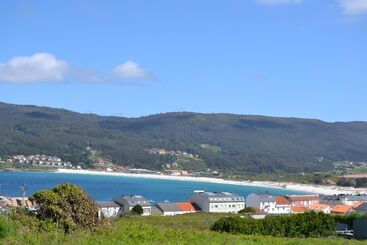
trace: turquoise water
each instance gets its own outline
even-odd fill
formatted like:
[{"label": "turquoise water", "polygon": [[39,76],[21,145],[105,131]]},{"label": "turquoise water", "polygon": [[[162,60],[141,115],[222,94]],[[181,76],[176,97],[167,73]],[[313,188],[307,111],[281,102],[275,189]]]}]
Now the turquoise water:
[{"label": "turquoise water", "polygon": [[0,191],[2,195],[15,196],[21,196],[21,190],[20,188],[23,184],[27,186],[27,195],[31,195],[38,190],[47,189],[51,188],[59,183],[66,182],[72,183],[80,186],[86,190],[95,200],[102,201],[112,200],[111,198],[122,194],[126,195],[133,194],[137,194],[142,195],[148,199],[157,202],[161,202],[166,200],[174,202],[181,201],[186,201],[188,196],[195,190],[220,191],[234,192],[239,194],[245,196],[252,192],[262,192],[269,191],[272,195],[289,194],[303,194],[302,192],[298,192],[274,188],[269,188],[246,186],[241,186],[222,184],[209,183],[189,181],[167,180],[152,179],[132,177],[112,176],[87,175],[77,174],[51,173],[28,172],[2,172],[0,175]]}]

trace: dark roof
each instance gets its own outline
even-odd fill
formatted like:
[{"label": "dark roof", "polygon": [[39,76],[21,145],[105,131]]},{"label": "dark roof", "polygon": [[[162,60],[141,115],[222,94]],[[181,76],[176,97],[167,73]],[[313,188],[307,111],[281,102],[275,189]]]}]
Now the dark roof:
[{"label": "dark roof", "polygon": [[151,209],[151,215],[156,216],[154,215],[159,216],[163,214],[163,212],[156,206],[152,206]]},{"label": "dark roof", "polygon": [[150,206],[150,204],[148,200],[143,197],[138,195],[136,195],[122,196],[124,195],[113,198],[113,201],[119,204],[119,205],[123,205],[123,202],[126,201],[129,205],[130,206],[140,205],[143,206]]},{"label": "dark roof", "polygon": [[250,196],[251,194],[254,195],[258,196],[261,202],[274,202],[276,201],[275,197],[270,195],[271,194],[265,193],[251,193]]},{"label": "dark roof", "polygon": [[235,193],[229,192],[197,192],[196,195],[200,195],[205,197],[209,199],[209,201],[214,201],[227,202],[240,201],[244,201],[244,197],[241,196]]},{"label": "dark roof", "polygon": [[181,208],[175,203],[157,203],[157,207],[164,212],[180,212],[181,210]]},{"label": "dark roof", "polygon": [[360,205],[354,210],[359,211],[367,211],[367,203],[364,203]]},{"label": "dark roof", "polygon": [[121,206],[116,203],[111,201],[102,201],[100,202],[96,202],[97,206],[101,208],[104,207],[119,207]]}]

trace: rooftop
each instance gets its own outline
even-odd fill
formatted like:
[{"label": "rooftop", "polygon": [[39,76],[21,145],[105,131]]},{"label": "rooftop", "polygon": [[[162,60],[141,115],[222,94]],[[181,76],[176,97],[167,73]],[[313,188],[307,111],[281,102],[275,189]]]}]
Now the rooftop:
[{"label": "rooftop", "polygon": [[149,201],[143,197],[139,195],[125,195],[127,196],[121,195],[123,196],[120,196],[113,198],[113,201],[122,206],[124,201],[128,203],[131,206],[139,205],[143,206],[147,206],[150,205]]},{"label": "rooftop", "polygon": [[331,212],[336,213],[343,213],[343,214],[347,213],[353,208],[352,206],[344,205],[335,205],[331,210]]},{"label": "rooftop", "polygon": [[318,211],[322,211],[328,208],[330,208],[330,206],[325,204],[315,204],[311,205],[307,208],[310,210]]},{"label": "rooftop", "polygon": [[102,201],[100,202],[96,202],[96,205],[101,208],[106,207],[119,207],[121,206],[116,203],[112,201]]},{"label": "rooftop", "polygon": [[292,201],[306,201],[319,200],[319,196],[313,196],[315,195],[309,196],[305,195],[307,196],[289,196],[288,199]]},{"label": "rooftop", "polygon": [[291,205],[291,202],[289,200],[282,196],[275,196],[276,204],[279,205]]},{"label": "rooftop", "polygon": [[224,202],[233,201],[244,201],[244,197],[241,196],[237,194],[230,192],[198,192],[194,194],[197,195],[199,195],[207,197],[210,201],[220,201]]},{"label": "rooftop", "polygon": [[185,203],[177,203],[177,205],[181,210],[182,211],[191,211],[189,212],[197,211],[197,209],[192,203],[188,202],[183,202]]},{"label": "rooftop", "polygon": [[179,206],[175,203],[157,203],[157,207],[164,212],[180,212],[181,210]]}]

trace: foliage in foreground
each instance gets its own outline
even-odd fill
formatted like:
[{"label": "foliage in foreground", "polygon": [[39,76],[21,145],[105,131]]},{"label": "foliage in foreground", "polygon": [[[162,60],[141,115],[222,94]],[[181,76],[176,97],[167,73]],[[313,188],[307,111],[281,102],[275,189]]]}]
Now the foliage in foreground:
[{"label": "foliage in foreground", "polygon": [[4,244],[204,244],[294,244],[308,244],[312,245],[317,244],[323,244],[327,245],[334,244],[363,244],[362,242],[354,241],[350,241],[334,237],[324,238],[277,238],[268,236],[252,235],[240,235],[210,231],[211,224],[220,217],[224,217],[224,215],[214,214],[192,214],[169,217],[155,217],[133,216],[113,220],[111,226],[98,229],[93,231],[87,230],[78,230],[71,234],[65,233],[61,230],[57,230],[54,223],[50,223],[46,226],[46,221],[41,221],[32,216],[24,217],[22,213],[19,217],[9,217],[6,219],[0,216],[0,224],[5,223],[11,230],[0,242]]},{"label": "foliage in foreground", "polygon": [[34,199],[39,206],[39,209],[37,215],[39,219],[46,221],[52,221],[62,226],[65,231],[69,232],[78,228],[94,230],[98,225],[99,221],[97,216],[98,208],[94,202],[82,188],[68,183],[63,183],[50,190],[43,190],[38,192],[33,195]]},{"label": "foliage in foreground", "polygon": [[212,229],[214,231],[225,232],[237,234],[245,234],[249,235],[252,234],[281,237],[326,237],[331,235],[335,235],[335,228],[336,226],[334,218],[330,215],[322,213],[308,212],[309,213],[298,214],[287,216],[274,216],[259,220],[236,217],[226,217],[219,220],[213,224]]}]

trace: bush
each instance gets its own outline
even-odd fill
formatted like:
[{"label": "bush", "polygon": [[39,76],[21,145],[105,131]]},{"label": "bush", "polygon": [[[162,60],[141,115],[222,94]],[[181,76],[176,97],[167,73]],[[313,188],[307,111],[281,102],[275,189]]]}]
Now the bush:
[{"label": "bush", "polygon": [[243,209],[238,212],[238,213],[242,214],[245,213],[256,214],[258,212],[256,208],[252,207],[247,207]]},{"label": "bush", "polygon": [[223,218],[214,223],[211,228],[213,231],[224,232],[239,234],[246,234],[267,235],[281,237],[325,237],[334,234],[335,230],[335,222],[333,216],[322,213],[309,212],[302,214],[298,214],[287,216],[273,216],[260,220],[256,220],[237,217],[229,217]]},{"label": "bush", "polygon": [[131,209],[131,213],[134,215],[142,215],[144,210],[142,209],[144,208],[140,205],[136,205]]},{"label": "bush", "polygon": [[99,222],[97,216],[98,208],[94,202],[83,189],[72,184],[63,183],[50,190],[39,191],[33,195],[34,199],[39,206],[38,212],[38,218],[45,221],[51,220],[57,224],[58,227],[60,224],[67,233],[78,228],[92,230],[96,229]]}]

